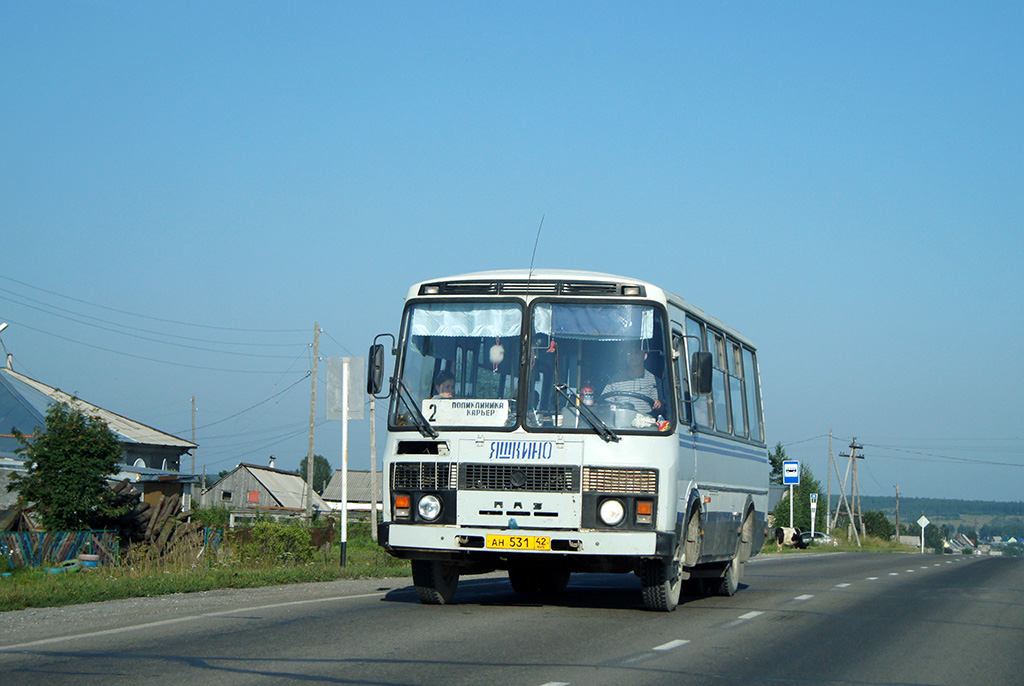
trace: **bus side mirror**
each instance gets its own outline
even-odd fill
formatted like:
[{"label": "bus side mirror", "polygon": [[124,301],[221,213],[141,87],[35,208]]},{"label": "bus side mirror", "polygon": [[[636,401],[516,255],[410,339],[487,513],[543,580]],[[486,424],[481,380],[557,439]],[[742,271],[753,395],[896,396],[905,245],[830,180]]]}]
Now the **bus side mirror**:
[{"label": "bus side mirror", "polygon": [[702,352],[698,351],[693,353],[691,357],[691,365],[692,387],[696,395],[705,396],[711,394],[712,390],[712,354],[709,352]]},{"label": "bus side mirror", "polygon": [[370,346],[367,361],[367,385],[366,389],[368,394],[376,396],[380,393],[383,384],[384,366],[384,346],[381,344],[375,344]]}]

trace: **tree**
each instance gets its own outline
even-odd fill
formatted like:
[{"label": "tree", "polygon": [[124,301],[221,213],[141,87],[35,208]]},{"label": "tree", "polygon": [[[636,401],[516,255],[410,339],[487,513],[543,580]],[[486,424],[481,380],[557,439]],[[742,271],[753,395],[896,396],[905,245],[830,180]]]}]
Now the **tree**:
[{"label": "tree", "polygon": [[[943,550],[943,538],[939,527],[934,525],[928,525],[925,529],[925,544],[926,548],[932,548],[940,552]],[[917,537],[919,540],[921,535],[921,526],[915,521],[910,523],[905,527],[906,535]],[[900,529],[904,529],[903,524]]]},{"label": "tree", "polygon": [[895,526],[885,515],[882,511],[878,510],[863,512],[863,521],[865,529],[867,535],[885,540],[889,540],[893,537],[895,530]]},{"label": "tree", "polygon": [[103,528],[123,514],[127,506],[118,507],[115,503],[115,495],[104,479],[118,472],[118,460],[123,456],[123,448],[116,435],[100,417],[88,417],[65,402],[51,404],[45,416],[45,429],[36,428],[34,440],[14,429],[13,434],[21,445],[16,452],[24,456],[29,464],[29,473],[12,475],[8,490],[18,492],[21,502],[34,502],[44,527],[51,531]]},{"label": "tree", "polygon": [[[821,501],[821,485],[814,477],[809,467],[805,464],[800,465],[800,484],[793,489],[794,499],[794,507],[793,520],[794,526],[804,531],[809,531],[811,527],[810,495],[815,492]],[[777,526],[788,526],[790,521],[789,489],[786,487],[783,497],[776,506],[773,514]],[[815,530],[824,530],[824,520],[828,514],[820,510],[821,514],[816,521]],[[780,444],[776,446],[776,452],[785,457],[785,453]],[[781,475],[781,460],[779,463]]]},{"label": "tree", "polygon": [[[313,464],[313,489],[317,494],[322,495],[334,472],[329,462],[321,455],[315,453]],[[307,458],[303,456],[296,473],[305,481],[307,477]]]},{"label": "tree", "polygon": [[769,459],[771,470],[769,477],[769,483],[778,485],[782,485],[783,475],[783,462],[787,460],[786,453],[780,441],[775,447],[773,451],[769,453]]}]

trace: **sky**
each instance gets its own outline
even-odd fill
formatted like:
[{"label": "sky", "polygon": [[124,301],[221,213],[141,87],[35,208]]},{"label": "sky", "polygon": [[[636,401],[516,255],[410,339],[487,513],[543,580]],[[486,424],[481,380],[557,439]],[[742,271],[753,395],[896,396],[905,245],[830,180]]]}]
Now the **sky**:
[{"label": "sky", "polygon": [[[605,3],[119,2],[78,0],[58,3],[5,2],[0,8],[0,319],[9,325],[0,338],[17,371],[164,431],[189,439],[195,397],[196,471],[215,473],[246,461],[293,469],[308,452],[313,331],[321,326],[319,357],[362,356],[377,333],[397,333],[404,294],[415,281],[480,270],[529,267],[536,242],[535,267],[592,270],[642,279],[664,287],[744,333],[758,345],[767,436],[827,485],[830,431],[834,453],[845,452],[854,436],[864,447],[859,486],[865,494],[973,499],[1024,501],[1024,311],[1019,300],[1024,287],[1024,7],[1016,3]],[[315,452],[341,467],[341,423],[324,421],[325,364],[320,363]],[[369,468],[368,421],[350,423],[350,468]]]}]

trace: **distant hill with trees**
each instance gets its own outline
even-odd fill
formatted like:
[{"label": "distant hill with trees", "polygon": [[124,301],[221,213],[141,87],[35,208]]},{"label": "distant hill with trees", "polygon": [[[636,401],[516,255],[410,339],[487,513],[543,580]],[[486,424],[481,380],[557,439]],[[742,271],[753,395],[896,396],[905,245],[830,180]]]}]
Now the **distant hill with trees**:
[{"label": "distant hill with trees", "polygon": [[[999,517],[1024,517],[1024,502],[1012,502],[906,497],[900,497],[901,519],[906,519],[912,515],[916,519],[922,512],[930,518],[956,519],[965,515]],[[896,508],[896,496],[861,496],[861,504],[864,511],[879,510],[889,515],[894,515]]]},{"label": "distant hill with trees", "polygon": [[[900,527],[907,529],[907,533],[914,534],[920,532],[915,521],[923,514],[938,528],[949,534],[963,533],[973,540],[978,537],[987,541],[1000,537],[1004,539],[1024,537],[1024,502],[1016,502],[900,497]],[[876,510],[880,511],[890,518],[895,518],[896,501],[895,496],[861,496],[863,511]]]}]

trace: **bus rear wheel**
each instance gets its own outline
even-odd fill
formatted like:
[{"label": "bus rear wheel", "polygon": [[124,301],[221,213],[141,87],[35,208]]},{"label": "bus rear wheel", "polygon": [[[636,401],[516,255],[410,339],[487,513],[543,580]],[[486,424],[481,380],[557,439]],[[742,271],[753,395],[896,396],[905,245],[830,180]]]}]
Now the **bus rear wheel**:
[{"label": "bus rear wheel", "polygon": [[433,560],[412,560],[412,574],[417,596],[422,604],[442,605],[451,603],[457,588],[459,577],[459,570],[454,564]]},{"label": "bus rear wheel", "polygon": [[746,563],[751,557],[753,533],[753,512],[749,511],[745,517],[741,527],[737,551],[734,557],[724,568],[721,576],[714,588],[715,595],[731,597],[738,591],[740,581],[743,575]]}]

